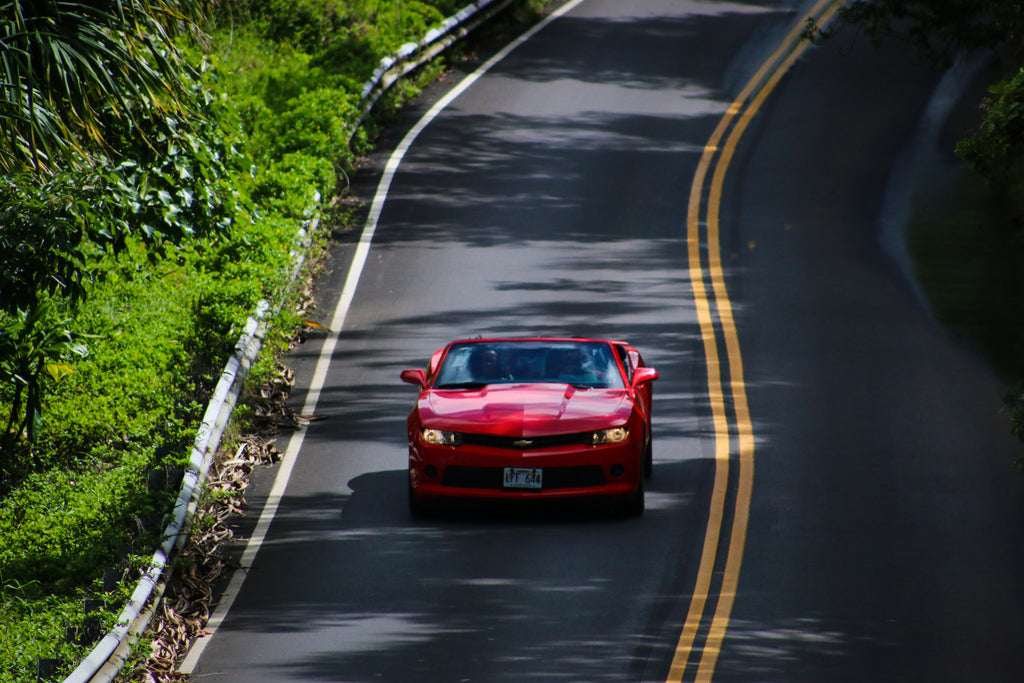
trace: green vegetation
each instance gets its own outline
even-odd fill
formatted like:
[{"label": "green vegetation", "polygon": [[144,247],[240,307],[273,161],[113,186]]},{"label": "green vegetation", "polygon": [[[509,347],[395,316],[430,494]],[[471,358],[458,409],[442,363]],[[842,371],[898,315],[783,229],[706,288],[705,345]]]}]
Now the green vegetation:
[{"label": "green vegetation", "polygon": [[[0,131],[0,514],[0,681],[35,681],[37,658],[62,660],[60,671],[69,672],[90,646],[65,632],[93,619],[106,628],[124,603],[123,589],[104,585],[100,577],[111,568],[130,586],[136,569],[154,549],[208,399],[246,318],[260,300],[285,301],[250,384],[269,374],[297,321],[290,312],[288,274],[301,227],[339,191],[374,129],[354,131],[361,87],[382,58],[463,7],[463,0],[238,0],[228,3],[191,3],[184,0],[102,0],[85,4],[56,0],[45,3],[0,2]],[[348,220],[342,213],[328,213],[310,248],[316,253],[328,232]],[[380,102],[377,115],[385,115],[416,90],[407,84]],[[108,601],[109,609],[86,619],[84,600]],[[170,486],[150,491],[154,473],[170,480]]]}]

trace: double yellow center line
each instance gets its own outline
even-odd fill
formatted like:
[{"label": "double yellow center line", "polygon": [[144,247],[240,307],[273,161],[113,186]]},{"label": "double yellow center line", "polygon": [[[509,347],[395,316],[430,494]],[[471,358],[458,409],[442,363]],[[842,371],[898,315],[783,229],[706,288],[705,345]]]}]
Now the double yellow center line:
[{"label": "double yellow center line", "polygon": [[[797,23],[733,101],[706,144],[691,187],[687,219],[689,270],[706,360],[708,388],[715,435],[715,474],[706,532],[694,591],[666,683],[682,682],[689,666],[695,673],[690,676],[696,682],[711,681],[735,600],[746,535],[753,485],[754,463],[754,438],[747,400],[737,332],[725,284],[720,252],[719,217],[724,179],[739,141],[753,117],[781,79],[808,46],[800,34],[809,19],[826,26],[843,3],[839,0],[820,0]],[[732,397],[733,426],[729,421],[726,392]],[[730,525],[728,544],[721,546],[723,527]],[[730,467],[738,468],[734,476],[730,478]],[[725,363],[720,353],[720,345],[725,349]],[[702,252],[707,254],[706,265],[702,260]]]}]

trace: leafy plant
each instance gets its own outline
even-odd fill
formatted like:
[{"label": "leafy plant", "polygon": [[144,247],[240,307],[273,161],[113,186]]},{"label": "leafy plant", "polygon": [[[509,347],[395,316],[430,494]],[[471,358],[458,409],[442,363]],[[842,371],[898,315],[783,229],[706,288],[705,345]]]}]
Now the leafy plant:
[{"label": "leafy plant", "polygon": [[62,179],[53,179],[39,187],[30,177],[0,176],[0,312],[13,313],[18,310],[35,307],[42,295],[60,295],[75,302],[85,296],[86,267],[83,246],[87,224],[73,212],[75,203]]},{"label": "leafy plant", "polygon": [[119,136],[120,161],[98,175],[97,182],[106,201],[94,218],[104,228],[95,236],[98,243],[118,250],[123,247],[126,235],[134,233],[151,246],[180,245],[191,238],[227,233],[243,208],[234,185],[240,171],[248,165],[240,125],[231,108],[206,87],[196,82],[190,89],[197,115],[186,123],[170,117],[145,118],[144,135],[140,135],[132,128],[112,124],[107,128],[111,136]]},{"label": "leafy plant", "polygon": [[103,124],[111,105],[129,125],[138,126],[138,114],[184,119],[190,117],[191,101],[185,85],[193,74],[180,59],[172,38],[180,34],[195,34],[201,5],[177,0],[105,0],[83,3],[72,0],[53,0],[46,2],[7,2],[0,4],[0,70],[4,75],[0,96],[0,119],[5,133],[0,137],[0,169],[9,172],[53,173],[66,165],[79,168],[91,166],[93,151],[110,148]]},{"label": "leafy plant", "polygon": [[253,17],[255,27],[266,40],[279,43],[288,42],[307,52],[314,52],[322,48],[331,37],[344,29],[349,17],[347,3],[335,2],[328,0],[250,0],[248,7]]},{"label": "leafy plant", "polygon": [[253,200],[269,211],[291,218],[308,218],[311,212],[318,204],[320,197],[327,196],[333,189],[336,177],[334,165],[330,160],[300,152],[284,153],[279,161],[273,162],[257,182],[252,195]]},{"label": "leafy plant", "polygon": [[29,310],[20,309],[0,320],[0,382],[13,387],[9,410],[4,430],[0,436],[0,471],[8,470],[15,464],[9,460],[18,439],[23,433],[31,443],[37,441],[42,421],[43,397],[46,382],[56,382],[73,370],[63,360],[70,355],[86,356],[87,348],[78,342],[67,328],[68,320],[50,321],[50,305],[44,301]]},{"label": "leafy plant", "polygon": [[1024,68],[1010,79],[1002,81],[990,87],[989,92],[992,97],[986,100],[984,114],[977,130],[973,135],[957,143],[956,154],[969,163],[974,170],[987,179],[1002,183],[1007,181],[1014,172],[1019,172],[1021,161],[1024,157]]}]

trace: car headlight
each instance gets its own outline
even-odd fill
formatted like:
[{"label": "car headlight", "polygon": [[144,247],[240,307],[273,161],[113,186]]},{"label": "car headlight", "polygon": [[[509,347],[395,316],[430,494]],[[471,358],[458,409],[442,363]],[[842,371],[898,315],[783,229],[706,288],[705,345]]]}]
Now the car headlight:
[{"label": "car headlight", "polygon": [[450,431],[427,428],[421,431],[423,441],[427,444],[445,446],[456,446],[460,445],[462,440],[460,434]]},{"label": "car headlight", "polygon": [[625,427],[619,427],[593,432],[591,435],[591,445],[615,444],[624,442],[628,437],[628,429]]}]

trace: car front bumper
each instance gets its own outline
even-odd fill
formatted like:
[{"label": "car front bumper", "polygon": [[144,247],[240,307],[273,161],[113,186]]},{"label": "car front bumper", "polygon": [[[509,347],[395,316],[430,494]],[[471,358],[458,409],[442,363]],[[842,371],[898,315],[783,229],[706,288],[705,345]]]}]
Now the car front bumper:
[{"label": "car front bumper", "polygon": [[[635,494],[643,476],[642,447],[631,439],[621,444],[594,446],[575,446],[541,450],[513,451],[498,448],[434,446],[417,441],[410,444],[409,455],[410,484],[417,499],[425,502],[442,498],[540,499],[604,496],[619,499],[627,499]],[[506,485],[506,468],[540,470],[542,484],[539,489]]]}]

